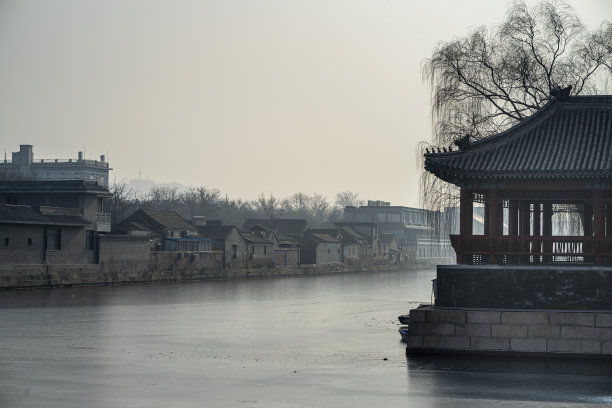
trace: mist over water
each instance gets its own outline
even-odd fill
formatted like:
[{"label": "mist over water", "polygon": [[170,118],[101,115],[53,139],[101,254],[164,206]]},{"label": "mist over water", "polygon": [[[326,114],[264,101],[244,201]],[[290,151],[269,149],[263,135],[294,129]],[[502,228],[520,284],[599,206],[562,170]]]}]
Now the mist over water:
[{"label": "mist over water", "polygon": [[420,407],[529,406],[579,406],[612,403],[612,378],[604,367],[611,362],[562,362],[465,358],[406,358],[404,345],[399,341],[397,316],[420,304],[430,302],[433,270],[237,280],[0,292],[0,407],[193,407],[416,406]]}]

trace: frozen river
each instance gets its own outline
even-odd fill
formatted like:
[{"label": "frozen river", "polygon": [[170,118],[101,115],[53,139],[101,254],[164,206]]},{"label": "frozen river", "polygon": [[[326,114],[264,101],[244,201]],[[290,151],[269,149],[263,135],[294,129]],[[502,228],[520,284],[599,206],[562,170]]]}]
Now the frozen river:
[{"label": "frozen river", "polygon": [[404,345],[399,341],[397,316],[422,302],[429,303],[434,270],[199,282],[0,292],[0,407],[408,407],[553,407],[612,405],[612,380],[610,362],[503,360],[487,358],[406,358]]}]

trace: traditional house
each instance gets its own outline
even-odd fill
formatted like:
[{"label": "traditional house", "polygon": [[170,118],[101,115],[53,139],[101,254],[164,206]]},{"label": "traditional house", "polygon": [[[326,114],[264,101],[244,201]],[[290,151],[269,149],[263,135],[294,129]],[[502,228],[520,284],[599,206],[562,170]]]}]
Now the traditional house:
[{"label": "traditional house", "polygon": [[301,242],[301,255],[300,264],[321,264],[342,262],[342,241],[327,234],[305,234],[305,235]]},{"label": "traditional house", "polygon": [[[393,234],[398,242],[401,258],[413,263],[420,262],[432,262],[452,259],[452,250],[448,236],[449,228],[452,229],[456,218],[452,213],[445,213],[417,208],[398,206],[392,206],[388,202],[378,201],[368,201],[367,205],[357,207],[349,206],[344,209],[342,223],[346,225],[355,224],[357,230],[363,234],[368,235],[364,228],[367,223],[376,224],[379,234]],[[381,262],[381,256],[376,248],[380,245],[376,242],[371,242],[375,249],[372,254],[374,259]]]},{"label": "traditional house", "polygon": [[379,253],[382,253],[381,260],[382,262],[390,264],[400,264],[402,260],[401,257],[400,247],[396,238],[393,234],[382,234],[380,238],[379,243],[382,247]]},{"label": "traditional house", "polygon": [[112,196],[105,188],[93,182],[77,181],[0,181],[0,263],[38,263],[61,264],[84,264],[97,262],[97,234],[108,230],[110,223],[110,215],[104,211],[104,200]]},{"label": "traditional house", "polygon": [[243,233],[242,236],[246,244],[248,265],[251,266],[256,266],[273,265],[274,261],[274,250],[277,245],[276,236],[268,232],[266,228],[256,223],[251,229],[250,233]]},{"label": "traditional house", "polygon": [[259,225],[265,228],[269,231],[278,231],[286,235],[295,239],[299,239],[308,228],[308,222],[304,219],[246,219],[243,225],[243,230],[250,231],[253,226]]},{"label": "traditional house", "polygon": [[342,226],[338,228],[338,238],[343,242],[343,262],[352,263],[369,260],[371,257],[371,245],[367,237],[359,233],[349,226]]},{"label": "traditional house", "polygon": [[355,232],[367,240],[362,247],[360,257],[361,260],[367,262],[372,262],[379,257],[378,253],[379,227],[377,223],[371,222],[364,222],[343,221],[334,223],[338,229],[341,230],[346,227],[350,228],[350,230],[345,230],[344,235],[350,234],[350,231]]},{"label": "traditional house", "polygon": [[232,225],[223,225],[220,220],[207,221],[206,225],[197,227],[198,233],[204,237],[209,238],[213,240],[213,249],[219,251],[223,251],[223,268],[233,267],[237,268],[246,267],[247,255],[247,247],[244,239],[238,229]]},{"label": "traditional house", "polygon": [[300,246],[299,241],[284,234],[278,231],[273,231],[275,245],[274,252],[274,264],[277,266],[298,266],[300,261]]},{"label": "traditional house", "polygon": [[[173,211],[151,210],[139,209],[118,224],[116,228],[118,232],[126,233],[129,235],[147,235],[153,239],[158,249],[175,250],[183,250],[178,248],[202,248],[190,250],[210,250],[210,243],[196,237],[197,233],[197,228],[186,221],[175,212]],[[181,240],[177,238],[188,238]]]},{"label": "traditional house", "polygon": [[164,249],[169,251],[194,252],[204,252],[213,250],[213,240],[208,238],[196,236],[189,237],[164,237]]}]

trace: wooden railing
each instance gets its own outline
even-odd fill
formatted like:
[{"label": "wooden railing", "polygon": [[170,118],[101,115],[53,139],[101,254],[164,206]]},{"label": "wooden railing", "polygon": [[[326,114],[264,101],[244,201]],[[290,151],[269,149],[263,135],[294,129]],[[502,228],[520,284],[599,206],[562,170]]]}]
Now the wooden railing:
[{"label": "wooden railing", "polygon": [[538,236],[480,236],[472,235],[468,236],[450,235],[451,243],[457,256],[457,263],[462,264],[532,264],[536,263],[543,264],[579,264],[612,265],[612,237],[557,236],[548,237]]}]

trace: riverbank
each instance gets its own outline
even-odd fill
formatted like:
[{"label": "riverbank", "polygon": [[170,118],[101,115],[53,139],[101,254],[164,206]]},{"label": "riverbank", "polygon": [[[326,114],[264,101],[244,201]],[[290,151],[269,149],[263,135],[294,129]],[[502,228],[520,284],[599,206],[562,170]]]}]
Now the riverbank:
[{"label": "riverbank", "polygon": [[51,288],[81,286],[111,285],[135,283],[164,282],[177,282],[226,279],[258,278],[291,276],[383,271],[393,271],[417,269],[420,265],[352,265],[340,263],[317,265],[304,265],[285,267],[229,268],[224,269],[208,266],[206,260],[191,260],[188,265],[175,262],[164,262],[163,256],[157,256],[151,262],[127,261],[113,261],[82,265],[49,265],[45,264],[25,265],[0,265],[0,290]]}]

